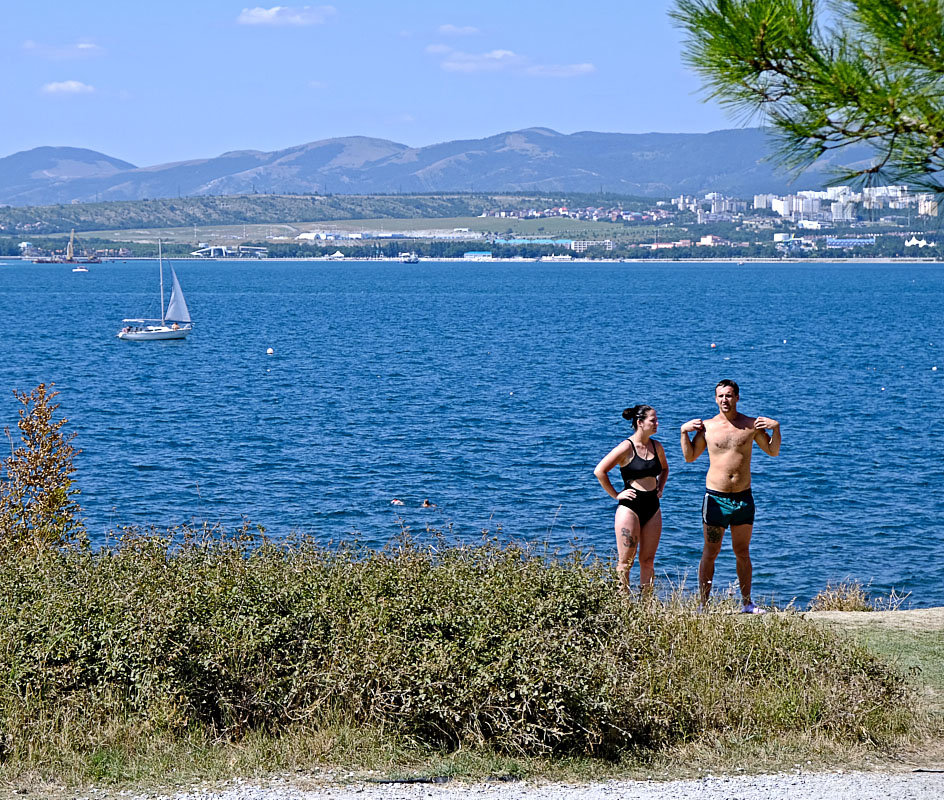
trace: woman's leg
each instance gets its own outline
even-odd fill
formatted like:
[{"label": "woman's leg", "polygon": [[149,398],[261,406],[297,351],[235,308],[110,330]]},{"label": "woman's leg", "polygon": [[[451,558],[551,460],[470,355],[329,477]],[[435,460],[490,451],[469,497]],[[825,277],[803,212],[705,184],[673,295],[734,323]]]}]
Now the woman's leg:
[{"label": "woman's leg", "polygon": [[641,527],[639,539],[640,586],[643,591],[650,591],[654,583],[654,560],[661,536],[662,528],[662,518],[661,509],[656,512],[654,516]]},{"label": "woman's leg", "polygon": [[616,567],[621,591],[629,593],[629,575],[639,542],[640,534],[640,525],[636,513],[624,506],[618,506],[615,515],[615,528],[618,562]]}]

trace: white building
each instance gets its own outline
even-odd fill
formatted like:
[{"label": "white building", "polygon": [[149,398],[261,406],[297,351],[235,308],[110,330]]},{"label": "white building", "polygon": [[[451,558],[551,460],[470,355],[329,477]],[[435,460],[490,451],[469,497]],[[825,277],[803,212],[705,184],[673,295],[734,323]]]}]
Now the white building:
[{"label": "white building", "polygon": [[938,203],[934,196],[930,194],[918,195],[917,202],[917,206],[918,214],[922,216],[934,217],[938,216]]},{"label": "white building", "polygon": [[854,202],[837,200],[831,203],[830,210],[833,222],[841,222],[854,221],[856,217],[855,212],[855,206]]},{"label": "white building", "polygon": [[771,194],[760,194],[754,195],[753,206],[754,210],[759,210],[770,209],[772,201],[777,198]]}]

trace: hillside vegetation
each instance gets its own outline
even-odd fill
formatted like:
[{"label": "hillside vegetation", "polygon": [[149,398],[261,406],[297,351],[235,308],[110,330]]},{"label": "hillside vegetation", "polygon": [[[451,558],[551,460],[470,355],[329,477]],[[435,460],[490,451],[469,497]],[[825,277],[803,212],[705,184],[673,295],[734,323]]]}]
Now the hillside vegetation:
[{"label": "hillside vegetation", "polygon": [[402,219],[441,218],[478,216],[488,209],[533,207],[542,209],[554,205],[579,204],[608,205],[622,202],[624,207],[645,206],[642,200],[609,195],[465,194],[430,194],[426,195],[310,195],[249,195],[163,199],[25,207],[0,207],[0,233],[21,236],[88,231],[169,228],[195,226],[283,223],[382,218]]}]

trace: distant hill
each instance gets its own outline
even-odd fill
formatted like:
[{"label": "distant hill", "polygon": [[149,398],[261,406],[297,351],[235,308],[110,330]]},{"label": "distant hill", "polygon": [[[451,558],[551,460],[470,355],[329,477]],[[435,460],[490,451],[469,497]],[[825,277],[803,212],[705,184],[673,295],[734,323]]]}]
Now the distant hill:
[{"label": "distant hill", "polygon": [[38,147],[31,150],[17,153],[0,160],[0,203],[24,204],[58,202],[56,187],[64,186],[80,180],[106,180],[114,175],[136,169],[135,165],[88,149],[65,147]]},{"label": "distant hill", "polygon": [[[765,159],[772,149],[768,134],[761,128],[725,130],[704,134],[630,134],[583,132],[566,135],[544,128],[532,128],[475,140],[459,140],[417,148],[366,136],[328,139],[273,152],[233,151],[214,158],[140,167],[89,150],[61,147],[40,147],[0,159],[0,203],[21,206],[93,201],[262,193],[293,194],[365,194],[470,191],[605,192],[648,197],[718,192],[746,198],[761,192],[782,193],[824,186],[828,163],[819,164],[794,184]],[[862,148],[843,153],[843,164],[865,161],[869,154]]]}]

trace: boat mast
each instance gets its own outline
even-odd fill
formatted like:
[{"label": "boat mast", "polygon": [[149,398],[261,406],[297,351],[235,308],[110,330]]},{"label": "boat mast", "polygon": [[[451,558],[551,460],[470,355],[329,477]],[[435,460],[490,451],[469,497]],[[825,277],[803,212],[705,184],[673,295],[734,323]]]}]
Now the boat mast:
[{"label": "boat mast", "polygon": [[159,262],[160,284],[160,297],[161,321],[162,327],[165,323],[165,315],[163,299],[163,281],[162,258],[162,243],[159,238]]}]

